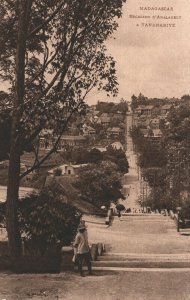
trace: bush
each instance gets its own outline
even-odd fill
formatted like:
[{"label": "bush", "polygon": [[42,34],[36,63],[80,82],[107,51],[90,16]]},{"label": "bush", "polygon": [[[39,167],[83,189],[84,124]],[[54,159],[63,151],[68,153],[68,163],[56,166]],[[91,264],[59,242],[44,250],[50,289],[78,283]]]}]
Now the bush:
[{"label": "bush", "polygon": [[110,145],[104,153],[103,152],[104,156],[104,160],[108,160],[116,164],[118,168],[118,171],[124,174],[124,173],[128,173],[129,165],[125,152],[121,149],[115,149],[115,148],[111,146]]},{"label": "bush", "polygon": [[121,175],[118,171],[117,165],[110,161],[104,161],[99,164],[89,164],[88,166],[81,168],[79,175],[75,183],[75,187],[79,190],[81,197],[84,201],[89,202],[96,206],[100,208],[103,205],[109,208],[110,202],[116,202],[120,198],[124,198],[121,192],[122,185],[121,182]]},{"label": "bush", "polygon": [[57,247],[64,245],[70,245],[74,238],[80,219],[81,213],[75,208],[69,204],[65,203],[67,197],[63,194],[63,190],[60,191],[58,186],[55,185],[54,188],[47,188],[42,191],[39,195],[34,194],[29,196],[22,200],[19,205],[19,221],[20,229],[25,241],[26,245],[29,245],[30,251],[33,255],[44,255],[48,249],[56,246]]}]

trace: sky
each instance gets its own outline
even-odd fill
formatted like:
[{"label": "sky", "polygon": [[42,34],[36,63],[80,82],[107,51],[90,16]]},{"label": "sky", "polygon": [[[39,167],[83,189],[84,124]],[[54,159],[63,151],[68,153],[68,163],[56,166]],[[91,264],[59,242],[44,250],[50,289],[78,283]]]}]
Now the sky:
[{"label": "sky", "polygon": [[[109,101],[118,101],[123,98],[129,101],[133,94],[138,95],[140,92],[148,97],[180,97],[185,94],[190,94],[190,0],[127,0],[123,8],[123,15],[119,22],[119,27],[113,38],[106,42],[108,53],[112,55],[117,63],[117,74],[119,86],[119,92],[117,98],[107,97],[105,93],[101,93],[95,90],[88,96],[87,101],[90,104],[95,104],[98,100]],[[169,28],[159,27],[143,27],[141,23],[175,23],[175,27]],[[158,15],[162,16],[180,16],[182,19],[172,20],[156,20],[151,18]],[[172,7],[174,11],[158,11],[158,7]],[[150,16],[150,19],[130,18],[129,15],[144,16]],[[140,10],[140,7],[149,8],[157,8],[157,10]]]},{"label": "sky", "polygon": [[[117,73],[119,85],[119,92],[118,96],[115,100],[95,91],[88,98],[88,103],[91,104],[100,100],[117,101],[122,98],[129,100],[133,94],[137,95],[141,92],[148,97],[180,97],[185,94],[190,94],[190,20],[189,16],[190,10],[190,0],[128,0],[123,9],[123,17],[119,21],[119,27],[115,35],[115,39],[110,39],[107,43],[108,52],[114,57],[117,62]],[[148,27],[142,26],[142,23],[156,23],[175,24],[175,27]],[[170,19],[166,20],[155,20],[152,16],[158,16],[167,17],[176,16],[181,18],[174,20]],[[130,18],[129,15],[150,16],[150,19],[134,18]],[[173,8],[173,10],[165,11],[157,11],[161,7]],[[157,8],[157,10],[140,10],[140,7],[146,8],[151,7]]]}]

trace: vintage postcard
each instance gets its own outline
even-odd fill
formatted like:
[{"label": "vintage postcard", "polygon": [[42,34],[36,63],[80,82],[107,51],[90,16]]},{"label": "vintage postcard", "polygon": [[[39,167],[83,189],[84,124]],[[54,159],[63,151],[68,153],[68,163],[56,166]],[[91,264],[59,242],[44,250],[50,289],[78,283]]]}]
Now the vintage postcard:
[{"label": "vintage postcard", "polygon": [[0,5],[0,282],[0,300],[54,299],[95,300],[190,300],[190,83],[190,0],[5,0],[1,0]]}]

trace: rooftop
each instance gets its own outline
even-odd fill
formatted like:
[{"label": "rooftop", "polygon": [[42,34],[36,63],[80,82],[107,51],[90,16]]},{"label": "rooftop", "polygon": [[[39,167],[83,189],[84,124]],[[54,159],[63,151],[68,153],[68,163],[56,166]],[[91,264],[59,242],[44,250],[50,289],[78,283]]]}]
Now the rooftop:
[{"label": "rooftop", "polygon": [[60,138],[63,140],[85,140],[86,138],[85,137],[81,135],[77,136],[68,135],[64,135]]},{"label": "rooftop", "polygon": [[166,104],[162,106],[161,109],[169,109],[173,106],[170,104]]}]

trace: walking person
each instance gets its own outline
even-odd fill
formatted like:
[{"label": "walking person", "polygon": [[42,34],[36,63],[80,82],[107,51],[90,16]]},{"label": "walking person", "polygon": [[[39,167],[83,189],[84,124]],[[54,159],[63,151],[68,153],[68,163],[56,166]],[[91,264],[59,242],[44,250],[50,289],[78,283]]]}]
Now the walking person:
[{"label": "walking person", "polygon": [[117,212],[117,215],[120,221],[121,221],[121,211],[119,209]]},{"label": "walking person", "polygon": [[78,262],[78,269],[80,273],[81,276],[84,277],[83,268],[83,263],[85,262],[87,266],[89,274],[89,275],[93,275],[92,274],[91,257],[90,250],[88,242],[88,236],[87,229],[85,223],[85,221],[81,221],[78,228],[78,232],[75,239],[74,246],[76,250]]},{"label": "walking person", "polygon": [[122,217],[121,212],[122,210],[124,212],[126,209],[124,205],[120,203],[119,203],[116,205],[117,215],[120,221],[122,221],[121,218]]}]

